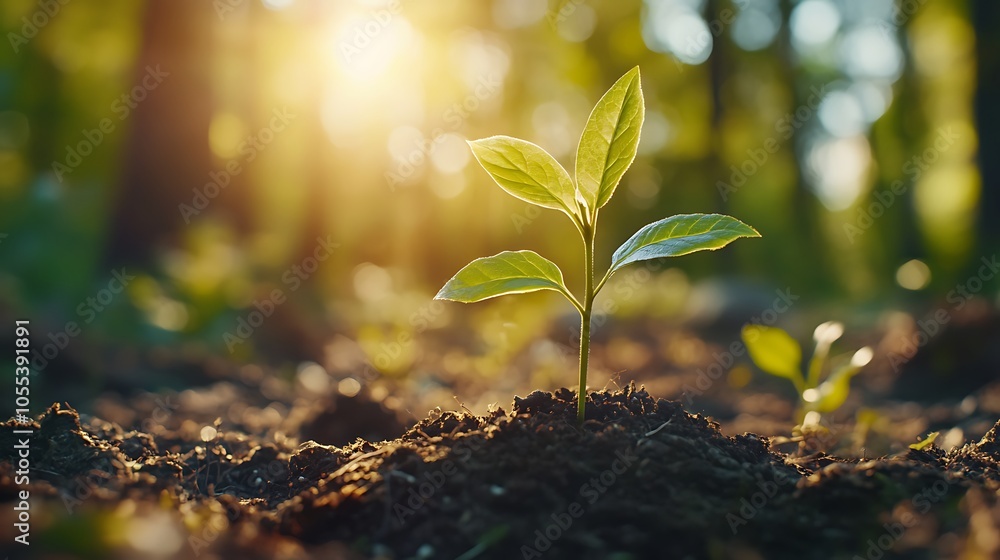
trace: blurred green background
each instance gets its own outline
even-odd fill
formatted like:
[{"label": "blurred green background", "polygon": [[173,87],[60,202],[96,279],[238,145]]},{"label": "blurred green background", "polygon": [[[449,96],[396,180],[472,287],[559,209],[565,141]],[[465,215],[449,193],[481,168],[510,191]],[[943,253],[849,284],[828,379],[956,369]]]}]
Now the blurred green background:
[{"label": "blurred green background", "polygon": [[[1000,75],[1000,6],[988,0],[630,0],[626,1],[298,0],[5,0],[0,8],[5,43],[0,53],[0,318],[31,318],[41,373],[52,398],[69,399],[111,388],[178,386],[240,364],[265,364],[319,390],[333,380],[346,395],[380,379],[403,379],[454,394],[458,375],[500,380],[527,352],[532,371],[545,371],[539,352],[561,357],[533,384],[548,388],[573,383],[572,310],[552,294],[466,306],[431,302],[434,292],[467,261],[507,249],[533,249],[561,264],[572,289],[579,289],[583,255],[571,224],[555,212],[539,211],[501,192],[473,159],[463,140],[503,133],[532,140],[571,169],[579,134],[594,102],[629,67],[640,65],[647,107],[639,156],[600,221],[598,264],[641,225],[677,212],[725,212],[755,226],[764,237],[623,276],[608,289],[619,316],[684,317],[699,300],[704,308],[751,299],[737,325],[768,305],[775,289],[788,289],[833,318],[871,325],[885,309],[933,307],[992,255],[1000,238],[997,146]],[[985,282],[978,296],[996,305],[997,282]],[[607,350],[634,357],[634,347]]]}]

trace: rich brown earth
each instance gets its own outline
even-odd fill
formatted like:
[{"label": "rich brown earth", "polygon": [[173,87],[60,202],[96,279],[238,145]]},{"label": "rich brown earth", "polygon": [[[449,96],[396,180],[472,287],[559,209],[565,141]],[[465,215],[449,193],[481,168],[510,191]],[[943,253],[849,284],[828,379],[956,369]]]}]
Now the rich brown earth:
[{"label": "rich brown earth", "polygon": [[[575,393],[568,390],[517,397],[509,413],[499,409],[486,416],[449,412],[431,414],[393,440],[328,446],[309,441],[293,447],[283,435],[263,442],[258,436],[225,430],[196,434],[188,430],[126,431],[113,422],[81,417],[67,406],[53,405],[35,424],[31,443],[31,554],[16,557],[45,558],[251,558],[635,559],[658,558],[991,558],[999,554],[1000,422],[981,440],[944,452],[935,447],[872,460],[840,459],[819,453],[789,456],[770,449],[767,438],[750,434],[726,438],[711,419],[686,413],[679,403],[656,399],[631,385],[622,391],[592,393],[584,426],[575,426]],[[0,523],[5,544],[13,541],[14,506],[17,500],[14,423],[0,424]]]}]

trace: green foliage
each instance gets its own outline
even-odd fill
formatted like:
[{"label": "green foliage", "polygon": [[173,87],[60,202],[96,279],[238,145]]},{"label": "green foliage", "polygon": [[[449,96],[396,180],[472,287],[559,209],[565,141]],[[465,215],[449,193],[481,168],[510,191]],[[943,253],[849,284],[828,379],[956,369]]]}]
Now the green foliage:
[{"label": "green foliage", "polygon": [[755,237],[759,235],[754,229],[732,217],[716,214],[690,214],[673,216],[644,226],[614,252],[612,259],[612,270],[616,271],[624,266],[635,262],[665,257],[681,256],[697,251],[718,249],[741,237]]},{"label": "green foliage", "polygon": [[532,251],[524,250],[515,252],[505,251],[493,256],[476,259],[451,278],[438,294],[440,298],[467,303],[477,302],[502,295],[524,293],[547,289],[567,293],[561,271],[555,264]]},{"label": "green foliage", "polygon": [[805,416],[805,422],[818,418],[808,413],[832,413],[841,407],[849,395],[851,378],[872,359],[872,348],[864,347],[855,352],[850,361],[837,369],[821,381],[822,375],[831,345],[843,334],[843,325],[836,322],[829,322],[819,325],[814,332],[816,346],[810,361],[808,375],[803,375],[801,368],[802,350],[798,342],[781,328],[747,324],[742,331],[742,338],[754,363],[762,370],[772,375],[788,379],[792,382],[799,394],[801,411]]},{"label": "green foliage", "polygon": [[472,151],[479,162],[503,190],[524,201],[548,208],[562,211],[575,220],[581,217],[575,197],[576,190],[568,173],[555,159],[540,147],[527,141],[505,136],[494,136],[489,138],[469,142]]},{"label": "green foliage", "polygon": [[469,143],[476,158],[503,190],[522,200],[566,213],[579,231],[585,250],[585,291],[579,300],[565,287],[560,269],[553,263],[531,251],[504,252],[474,261],[460,270],[437,294],[435,298],[469,303],[508,294],[553,290],[561,292],[581,314],[581,344],[578,401],[578,421],[584,420],[592,306],[596,295],[616,271],[633,262],[721,248],[739,237],[760,237],[753,228],[729,216],[696,214],[675,216],[645,226],[614,252],[611,265],[599,283],[594,282],[594,242],[599,209],[610,200],[621,178],[636,156],[644,113],[644,106],[638,66],[618,80],[596,105],[587,122],[578,147],[575,184],[564,168],[543,149],[529,142],[504,136],[496,136]]},{"label": "green foliage", "polygon": [[743,338],[751,358],[759,368],[773,375],[790,379],[800,391],[804,390],[804,380],[800,371],[802,355],[801,347],[798,342],[782,329],[765,327],[757,325],[748,325],[741,330]]},{"label": "green foliage", "polygon": [[596,218],[596,211],[610,200],[621,178],[634,160],[639,143],[640,131],[644,117],[644,104],[638,67],[635,67],[618,80],[596,105],[589,118],[581,137],[577,152],[576,167],[577,187]]}]

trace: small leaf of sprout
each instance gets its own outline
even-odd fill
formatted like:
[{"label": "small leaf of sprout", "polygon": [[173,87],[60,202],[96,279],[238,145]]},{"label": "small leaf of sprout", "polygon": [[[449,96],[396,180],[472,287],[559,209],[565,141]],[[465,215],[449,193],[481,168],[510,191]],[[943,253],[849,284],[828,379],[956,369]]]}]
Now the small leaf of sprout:
[{"label": "small leaf of sprout", "polygon": [[506,136],[495,136],[468,142],[474,155],[482,166],[493,178],[501,188],[513,196],[530,203],[564,212],[576,221],[579,217],[578,203],[576,199],[576,189],[568,173],[553,157],[540,147],[530,142]]},{"label": "small leaf of sprout", "polygon": [[770,374],[791,379],[801,391],[804,384],[800,370],[802,353],[799,343],[786,332],[780,328],[757,325],[747,325],[742,330],[742,337],[752,360],[759,368]]},{"label": "small leaf of sprout", "polygon": [[601,99],[592,111],[579,142],[576,163],[576,181],[591,211],[595,212],[611,199],[621,178],[633,161],[636,155],[644,116],[644,104],[638,67],[634,67],[618,80]]},{"label": "small leaf of sprout", "polygon": [[493,256],[476,259],[464,267],[450,279],[434,298],[439,299],[470,303],[504,295],[531,292],[541,290],[553,290],[568,294],[561,271],[555,264],[532,251],[505,251]]},{"label": "small leaf of sprout", "polygon": [[850,392],[850,380],[860,371],[860,367],[850,364],[831,374],[829,378],[817,388],[818,398],[813,403],[807,403],[807,409],[823,413],[835,412],[844,404]]},{"label": "small leaf of sprout", "polygon": [[928,434],[926,438],[916,443],[908,445],[910,449],[918,450],[922,450],[932,445],[935,441],[940,433],[935,431]]},{"label": "small leaf of sprout", "polygon": [[679,256],[702,250],[716,250],[741,237],[761,237],[756,230],[733,217],[717,214],[687,214],[672,216],[644,226],[616,250],[612,258],[612,273],[626,265],[634,262],[664,257]]}]

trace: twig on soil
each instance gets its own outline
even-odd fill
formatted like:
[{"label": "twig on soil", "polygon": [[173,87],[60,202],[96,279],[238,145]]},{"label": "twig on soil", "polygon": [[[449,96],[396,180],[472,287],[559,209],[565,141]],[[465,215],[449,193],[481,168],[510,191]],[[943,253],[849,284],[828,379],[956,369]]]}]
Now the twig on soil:
[{"label": "twig on soil", "polygon": [[424,437],[425,439],[429,440],[433,439],[431,437],[420,429],[418,428],[414,428],[414,431]]},{"label": "twig on soil", "polygon": [[449,439],[454,439],[457,433],[461,431],[462,426],[461,424],[457,424],[452,430],[449,434]]},{"label": "twig on soil", "polygon": [[616,372],[611,375],[602,390],[607,391],[608,384],[614,384],[616,388],[621,392],[622,388],[619,384],[616,379],[620,379],[621,376],[626,370],[623,369]]},{"label": "twig on soil", "polygon": [[462,408],[470,415],[474,415],[472,411],[456,396],[458,395],[453,395],[453,397],[459,405]]},{"label": "twig on soil", "polygon": [[646,433],[644,437],[649,437],[655,434],[661,430],[666,426],[672,422],[672,418],[665,422],[655,429]]}]

